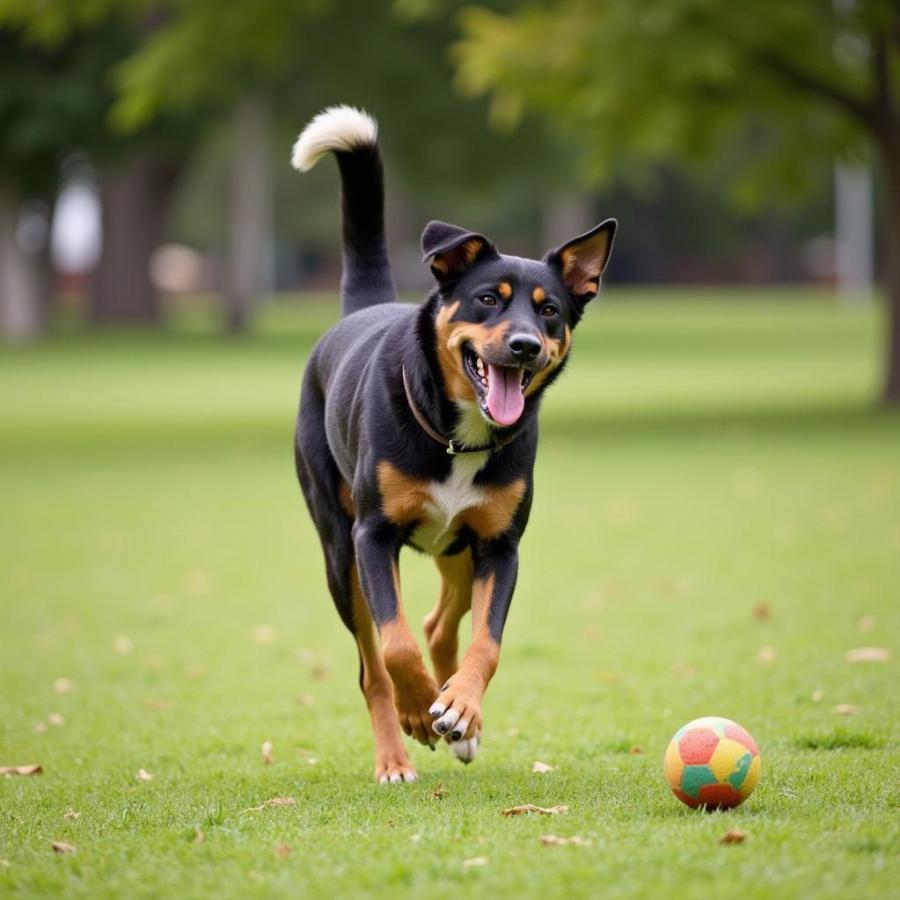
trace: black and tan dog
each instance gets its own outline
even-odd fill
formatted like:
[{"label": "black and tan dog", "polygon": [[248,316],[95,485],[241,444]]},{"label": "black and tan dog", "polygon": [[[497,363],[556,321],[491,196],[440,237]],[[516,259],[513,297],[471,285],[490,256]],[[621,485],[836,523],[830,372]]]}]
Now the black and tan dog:
[{"label": "black and tan dog", "polygon": [[[381,782],[414,781],[417,775],[404,747],[401,731],[432,747],[442,734],[457,757],[469,763],[479,748],[482,697],[498,665],[501,637],[516,580],[518,545],[530,514],[541,395],[567,363],[574,330],[588,301],[597,294],[616,228],[612,219],[550,252],[540,261],[502,255],[485,236],[435,220],[426,226],[421,243],[438,285],[422,306],[397,304],[384,235],[382,168],[376,141],[377,125],[367,114],[349,107],[334,107],[318,115],[300,135],[293,152],[293,166],[306,171],[327,151],[336,155],[342,182],[343,239],[342,320],[317,343],[305,372],[295,439],[296,463],[301,486],[323,546],[329,587],[341,618],[357,640],[361,681],[375,736],[375,778]],[[434,675],[427,670],[403,609],[398,572],[399,551],[408,545],[433,556],[442,580],[439,600],[423,624]],[[457,626],[471,608],[472,643],[458,664]]]}]

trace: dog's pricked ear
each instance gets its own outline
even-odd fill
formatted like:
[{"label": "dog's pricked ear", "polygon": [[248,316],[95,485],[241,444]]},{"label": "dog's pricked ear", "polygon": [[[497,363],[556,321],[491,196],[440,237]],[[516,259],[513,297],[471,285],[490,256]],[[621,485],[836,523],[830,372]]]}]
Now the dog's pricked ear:
[{"label": "dog's pricked ear", "polygon": [[467,269],[482,255],[497,255],[496,247],[482,235],[457,226],[439,221],[430,221],[424,230],[421,239],[424,261],[430,260],[431,269],[437,280],[443,282],[459,275]]},{"label": "dog's pricked ear", "polygon": [[617,225],[616,219],[608,219],[596,227],[545,255],[544,262],[558,268],[564,282],[572,294],[585,304],[596,295],[599,289],[600,278],[608,262]]}]

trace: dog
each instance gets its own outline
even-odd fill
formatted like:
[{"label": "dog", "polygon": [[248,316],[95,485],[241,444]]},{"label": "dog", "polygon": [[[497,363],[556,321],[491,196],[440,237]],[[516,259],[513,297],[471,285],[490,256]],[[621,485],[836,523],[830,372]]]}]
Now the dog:
[{"label": "dog", "polygon": [[[485,235],[436,220],[427,223],[421,246],[437,285],[421,306],[396,301],[384,229],[383,173],[375,120],[362,110],[339,105],[324,110],[305,127],[293,147],[292,166],[304,172],[330,151],[336,157],[342,185],[342,320],[323,335],[312,352],[304,374],[295,433],[295,459],[300,485],[324,551],[327,583],[339,615],[356,640],[360,659],[359,682],[369,710],[375,745],[375,781],[382,783],[413,782],[418,776],[404,745],[403,732],[433,750],[443,736],[455,757],[468,764],[476,757],[482,732],[482,698],[499,662],[501,639],[517,577],[518,549],[531,509],[540,402],[545,390],[561,375],[571,353],[573,330],[599,289],[617,225],[611,218],[546,254],[542,261],[501,254]],[[423,624],[433,675],[427,670],[401,601],[398,559],[405,545],[433,556],[441,578],[440,598]],[[472,610],[472,642],[459,663],[457,633],[461,619]]]}]

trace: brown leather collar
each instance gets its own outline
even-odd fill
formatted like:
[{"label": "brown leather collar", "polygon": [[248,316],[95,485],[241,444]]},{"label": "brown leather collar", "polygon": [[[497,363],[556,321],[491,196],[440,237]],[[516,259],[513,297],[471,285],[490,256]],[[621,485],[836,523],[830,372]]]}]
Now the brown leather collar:
[{"label": "brown leather collar", "polygon": [[445,447],[448,455],[454,456],[460,454],[490,451],[495,451],[509,444],[518,436],[518,432],[487,445],[479,446],[469,446],[453,439],[448,439],[433,427],[418,407],[413,398],[404,366],[401,366],[402,381],[407,402],[414,417],[424,432],[437,443]]}]

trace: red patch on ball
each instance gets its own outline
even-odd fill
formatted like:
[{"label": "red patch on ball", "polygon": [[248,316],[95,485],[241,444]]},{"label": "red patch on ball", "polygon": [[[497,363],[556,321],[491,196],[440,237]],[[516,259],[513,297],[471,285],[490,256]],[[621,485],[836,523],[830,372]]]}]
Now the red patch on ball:
[{"label": "red patch on ball", "polygon": [[689,731],[679,740],[679,753],[685,765],[703,765],[709,762],[721,738],[712,729],[698,728]]}]

